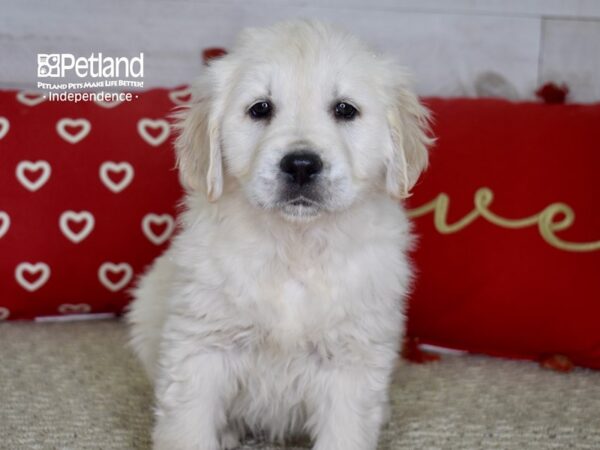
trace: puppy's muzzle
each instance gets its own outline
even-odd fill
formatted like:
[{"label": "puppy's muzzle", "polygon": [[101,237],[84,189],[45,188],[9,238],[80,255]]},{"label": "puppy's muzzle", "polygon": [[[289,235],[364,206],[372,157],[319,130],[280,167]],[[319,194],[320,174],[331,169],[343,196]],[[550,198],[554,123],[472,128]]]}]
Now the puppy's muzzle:
[{"label": "puppy's muzzle", "polygon": [[315,180],[323,168],[323,163],[319,155],[310,151],[300,151],[287,154],[282,159],[280,163],[280,169],[285,175],[288,183],[298,186],[302,186]]}]

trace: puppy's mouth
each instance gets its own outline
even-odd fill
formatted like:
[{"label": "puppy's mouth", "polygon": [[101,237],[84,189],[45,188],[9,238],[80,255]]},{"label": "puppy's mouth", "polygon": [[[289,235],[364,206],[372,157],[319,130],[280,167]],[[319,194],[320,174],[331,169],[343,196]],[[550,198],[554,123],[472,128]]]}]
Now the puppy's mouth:
[{"label": "puppy's mouth", "polygon": [[286,202],[286,205],[292,206],[313,207],[318,207],[320,206],[318,202],[314,200],[307,198],[303,196],[300,196]]},{"label": "puppy's mouth", "polygon": [[283,214],[285,216],[294,220],[304,220],[314,218],[320,214],[322,207],[319,201],[300,195],[288,200],[279,202],[279,208]]}]

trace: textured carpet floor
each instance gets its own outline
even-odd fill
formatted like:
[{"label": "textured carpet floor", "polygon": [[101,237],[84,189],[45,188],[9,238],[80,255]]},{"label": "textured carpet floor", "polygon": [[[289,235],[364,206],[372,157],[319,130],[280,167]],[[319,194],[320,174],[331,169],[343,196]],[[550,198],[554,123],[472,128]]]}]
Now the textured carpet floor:
[{"label": "textured carpet floor", "polygon": [[[34,449],[102,449],[148,449],[152,401],[151,387],[125,345],[125,325],[116,321],[95,322],[52,324],[0,323],[0,448],[9,450]],[[536,364],[472,356],[446,356],[441,362],[423,366],[403,364],[393,391],[393,420],[383,433],[380,450],[413,449],[600,449],[600,372],[578,369],[568,375],[541,370]],[[268,448],[264,446],[246,446],[243,450]]]}]

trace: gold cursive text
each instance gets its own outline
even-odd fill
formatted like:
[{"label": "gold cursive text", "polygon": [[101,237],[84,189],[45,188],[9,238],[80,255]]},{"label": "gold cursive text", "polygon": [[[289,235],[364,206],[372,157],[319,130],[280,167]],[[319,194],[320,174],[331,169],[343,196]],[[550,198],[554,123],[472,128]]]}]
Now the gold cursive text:
[{"label": "gold cursive text", "polygon": [[448,194],[442,193],[428,203],[408,211],[409,217],[414,218],[421,217],[433,211],[434,217],[434,226],[440,234],[451,234],[462,230],[478,218],[482,217],[489,222],[500,227],[512,229],[517,229],[537,225],[540,234],[545,241],[552,246],[561,250],[573,252],[588,252],[600,250],[600,241],[584,242],[571,242],[560,239],[555,233],[569,228],[573,224],[575,217],[573,209],[566,204],[558,202],[550,204],[540,212],[531,216],[520,219],[508,219],[500,216],[491,211],[489,207],[493,201],[494,195],[491,189],[483,186],[474,193],[474,209],[455,223],[449,224],[447,218],[450,201]]}]

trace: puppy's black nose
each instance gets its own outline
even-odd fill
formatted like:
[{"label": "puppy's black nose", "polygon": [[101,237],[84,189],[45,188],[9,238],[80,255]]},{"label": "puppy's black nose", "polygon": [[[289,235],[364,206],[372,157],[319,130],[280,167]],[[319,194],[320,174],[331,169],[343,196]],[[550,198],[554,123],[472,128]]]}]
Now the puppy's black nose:
[{"label": "puppy's black nose", "polygon": [[321,172],[323,165],[321,158],[316,153],[310,152],[294,152],[283,157],[280,163],[280,169],[289,176],[291,181],[300,185],[307,183],[313,180],[317,174]]}]

